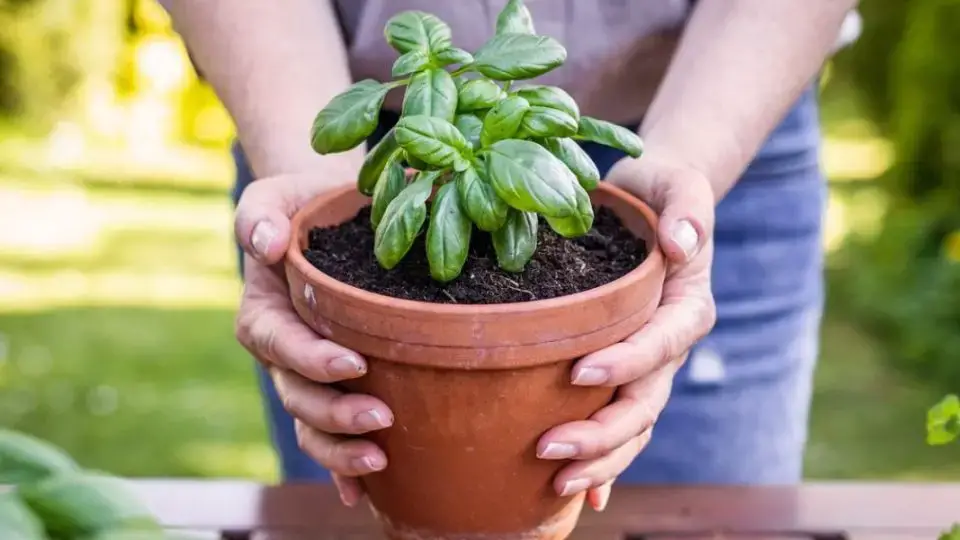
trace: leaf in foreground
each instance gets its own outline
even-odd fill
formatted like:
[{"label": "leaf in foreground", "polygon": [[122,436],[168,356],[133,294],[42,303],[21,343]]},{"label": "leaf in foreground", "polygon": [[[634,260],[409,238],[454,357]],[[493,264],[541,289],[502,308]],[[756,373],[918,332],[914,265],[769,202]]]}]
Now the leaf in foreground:
[{"label": "leaf in foreground", "polygon": [[396,125],[396,137],[399,144],[407,153],[431,165],[439,167],[451,167],[459,171],[469,166],[469,159],[472,154],[471,145],[453,123],[440,118],[421,115],[402,117]]},{"label": "leaf in foreground", "polygon": [[392,159],[383,172],[381,178],[377,184],[373,194],[370,214],[371,224],[376,230],[390,202],[392,202],[406,186],[406,176],[404,168],[400,165],[398,159]]},{"label": "leaf in foreground", "polygon": [[521,272],[532,257],[537,247],[538,216],[531,212],[525,212],[511,209],[504,226],[494,232],[491,236],[499,267],[506,271],[517,273]]},{"label": "leaf in foreground", "polygon": [[18,485],[38,481],[57,474],[79,471],[79,467],[69,455],[61,449],[33,436],[6,429],[0,429],[0,485]]},{"label": "leaf in foreground", "polygon": [[458,174],[456,181],[461,204],[468,216],[477,226],[481,231],[492,232],[501,228],[505,222],[510,208],[495,192],[492,187],[481,175],[482,172],[472,167]]},{"label": "leaf in foreground", "polygon": [[927,443],[931,445],[941,445],[950,443],[960,437],[960,398],[956,395],[948,395],[930,409],[927,415]]},{"label": "leaf in foreground", "polygon": [[595,215],[593,207],[588,193],[581,187],[577,185],[577,210],[572,216],[561,218],[545,217],[545,219],[552,230],[561,236],[568,238],[573,238],[581,236],[587,233],[592,227]]},{"label": "leaf in foreground", "polygon": [[452,33],[450,27],[435,15],[421,11],[411,10],[396,14],[387,21],[384,31],[384,37],[393,48],[402,54],[417,49],[430,53],[436,53],[451,47]]},{"label": "leaf in foreground", "polygon": [[449,182],[439,188],[431,206],[431,213],[426,242],[427,255],[431,276],[437,281],[448,282],[460,275],[468,254],[473,224],[461,206],[455,183]]},{"label": "leaf in foreground", "polygon": [[529,9],[524,4],[522,0],[509,0],[499,14],[496,23],[496,34],[518,33],[535,34],[535,29]]},{"label": "leaf in foreground", "polygon": [[2,538],[7,538],[19,540],[47,540],[43,525],[40,521],[20,498],[15,491],[8,491],[0,493],[0,529],[3,533]]},{"label": "leaf in foreground", "polygon": [[548,217],[568,217],[578,211],[577,189],[581,189],[574,174],[558,159],[541,146],[531,141],[510,139],[497,142],[489,148],[489,154],[486,159],[486,175],[498,196],[515,209],[542,214]]},{"label": "leaf in foreground", "polygon": [[600,173],[595,163],[577,142],[569,138],[548,138],[541,141],[542,146],[566,165],[576,177],[582,187],[587,190],[594,190],[600,181]]},{"label": "leaf in foreground", "polygon": [[597,143],[618,149],[630,156],[636,158],[640,157],[643,152],[643,144],[639,135],[621,126],[605,121],[585,116],[580,116],[579,127],[576,138]]},{"label": "leaf in foreground", "polygon": [[312,126],[311,137],[312,148],[319,154],[328,154],[342,152],[356,147],[372,134],[378,124],[380,108],[390,87],[372,79],[368,79],[356,83],[347,90],[332,99],[317,115]]},{"label": "leaf in foreground", "polygon": [[498,141],[512,138],[517,133],[526,114],[530,108],[529,104],[525,99],[515,96],[511,96],[500,101],[487,113],[483,120],[483,126],[481,132],[481,144],[490,145]]},{"label": "leaf in foreground", "polygon": [[417,73],[412,77],[405,94],[402,107],[402,114],[406,116],[423,115],[436,117],[452,122],[457,108],[457,90],[453,79],[449,72],[439,68],[433,68]]},{"label": "leaf in foreground", "polygon": [[37,484],[22,486],[19,491],[23,499],[31,509],[43,522],[48,531],[56,537],[73,538],[121,527],[133,527],[141,529],[159,529],[154,517],[138,499],[125,481],[110,476],[95,474],[71,474],[51,477]]},{"label": "leaf in foreground", "polygon": [[440,175],[439,171],[420,172],[414,181],[389,203],[375,232],[374,253],[380,265],[387,270],[394,268],[405,256],[419,234],[426,217],[426,202],[432,191],[434,180]]},{"label": "leaf in foreground", "polygon": [[395,130],[391,129],[366,155],[358,175],[358,191],[365,195],[369,196],[373,194],[376,185],[387,163],[397,154],[399,147],[395,137]]},{"label": "leaf in foreground", "polygon": [[531,79],[555,69],[564,63],[567,57],[566,49],[556,40],[548,36],[540,36],[528,34],[509,33],[494,36],[474,54],[475,61],[473,65],[478,72],[494,80],[520,80]]}]

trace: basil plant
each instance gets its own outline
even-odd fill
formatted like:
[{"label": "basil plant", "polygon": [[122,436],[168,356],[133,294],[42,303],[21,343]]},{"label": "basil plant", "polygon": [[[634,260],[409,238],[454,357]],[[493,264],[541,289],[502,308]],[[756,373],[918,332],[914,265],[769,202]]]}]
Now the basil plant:
[{"label": "basil plant", "polygon": [[520,273],[535,252],[540,214],[554,232],[567,238],[583,235],[593,226],[594,213],[588,193],[601,181],[597,167],[576,141],[591,141],[619,149],[636,158],[642,153],[642,140],[634,133],[615,124],[581,115],[574,99],[559,87],[513,83],[535,78],[562,65],[568,53],[554,38],[536,34],[529,12],[521,0],[510,0],[498,15],[495,34],[474,54],[453,45],[449,26],[434,15],[418,11],[400,12],[387,22],[384,33],[388,43],[399,53],[391,71],[396,80],[384,83],[369,79],[358,82],[336,97],[316,116],[312,129],[312,148],[321,155],[346,151],[360,145],[374,132],[385,96],[391,89],[406,86],[401,116],[397,124],[369,151],[358,176],[358,191],[372,197],[371,219],[375,232],[375,255],[382,268],[392,269],[405,257],[427,220],[426,246],[431,278],[444,283],[458,277],[466,260],[473,226],[490,233],[500,269]]}]

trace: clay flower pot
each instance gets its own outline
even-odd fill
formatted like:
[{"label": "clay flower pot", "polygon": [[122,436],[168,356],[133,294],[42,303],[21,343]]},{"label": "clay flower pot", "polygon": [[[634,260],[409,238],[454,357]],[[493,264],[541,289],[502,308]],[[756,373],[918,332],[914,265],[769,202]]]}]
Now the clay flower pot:
[{"label": "clay flower pot", "polygon": [[544,540],[566,538],[576,525],[584,497],[558,497],[552,487],[553,475],[568,462],[537,459],[536,442],[547,430],[562,423],[585,419],[612,400],[613,388],[574,387],[569,381],[574,360],[617,342],[639,329],[650,317],[660,301],[665,269],[664,257],[655,243],[656,216],[647,206],[618,188],[603,183],[590,194],[594,204],[611,208],[634,234],[645,240],[650,254],[638,268],[614,282],[571,296],[523,303],[488,305],[444,305],[404,300],[367,292],[337,281],[315,268],[302,255],[310,228],[337,225],[350,219],[371,201],[350,186],[327,193],[303,208],[293,219],[293,239],[285,263],[293,303],[300,316],[319,334],[364,355],[370,364],[367,375],[343,384],[348,390],[373,395],[383,400],[395,413],[395,425],[369,436],[384,449],[390,463],[385,470],[362,478],[371,503],[391,539],[464,538]]}]

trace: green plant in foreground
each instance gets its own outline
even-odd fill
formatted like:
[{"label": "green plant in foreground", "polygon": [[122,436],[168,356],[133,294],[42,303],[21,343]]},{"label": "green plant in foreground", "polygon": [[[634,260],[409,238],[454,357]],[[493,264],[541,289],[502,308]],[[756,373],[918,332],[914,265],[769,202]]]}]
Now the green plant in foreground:
[{"label": "green plant in foreground", "polygon": [[[640,136],[615,124],[581,115],[577,103],[566,91],[554,86],[512,84],[545,74],[565,63],[567,52],[554,38],[536,34],[529,12],[521,0],[510,0],[498,15],[495,35],[473,54],[453,45],[450,27],[434,15],[418,11],[404,11],[388,20],[384,32],[386,40],[399,54],[392,71],[396,80],[385,83],[370,79],[359,81],[330,101],[317,115],[312,128],[312,148],[320,154],[340,153],[356,147],[374,132],[385,96],[391,89],[406,86],[400,120],[367,155],[358,177],[358,191],[372,197],[371,221],[375,231],[375,255],[382,268],[393,269],[407,254],[428,218],[427,200],[433,195],[425,243],[431,276],[442,283],[458,277],[466,260],[473,226],[491,233],[499,267],[507,271],[521,272],[536,250],[538,215],[542,215],[552,230],[565,237],[583,236],[593,225],[594,213],[588,194],[601,180],[597,167],[576,141],[591,141],[619,149],[636,158],[643,153]],[[405,172],[408,168],[418,171],[409,181]]]},{"label": "green plant in foreground", "polygon": [[953,442],[960,436],[960,398],[956,395],[948,395],[928,410],[926,428],[927,436],[927,443],[931,445],[941,445]]},{"label": "green plant in foreground", "polygon": [[[960,438],[960,398],[956,395],[948,395],[928,410],[926,427],[927,435],[926,440],[929,445],[942,445],[951,443]],[[960,540],[960,524],[954,524],[952,528],[939,536],[938,540]]]},{"label": "green plant in foreground", "polygon": [[22,540],[191,540],[187,534],[164,532],[149,511],[141,503],[123,480],[101,473],[84,470],[61,450],[33,437],[13,431],[0,429],[0,487],[13,486],[8,490],[0,489],[0,538]]}]

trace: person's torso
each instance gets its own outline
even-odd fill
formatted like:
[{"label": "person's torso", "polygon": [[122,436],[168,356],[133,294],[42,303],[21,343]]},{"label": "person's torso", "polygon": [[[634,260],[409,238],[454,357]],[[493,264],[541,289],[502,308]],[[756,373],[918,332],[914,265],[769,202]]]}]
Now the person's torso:
[{"label": "person's torso", "polygon": [[[621,122],[636,122],[642,117],[665,70],[690,7],[690,0],[647,0],[642,2],[625,0],[526,0],[538,33],[556,38],[567,48],[568,58],[563,66],[538,78],[535,82],[563,87],[576,99],[585,114]],[[367,78],[391,80],[391,67],[398,54],[384,40],[383,29],[388,19],[400,11],[419,10],[435,14],[451,27],[455,45],[473,52],[492,36],[496,19],[507,0],[335,0],[347,41],[351,67],[355,80]],[[390,95],[386,107],[399,110],[399,95]]]}]

